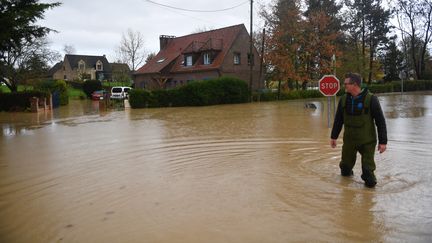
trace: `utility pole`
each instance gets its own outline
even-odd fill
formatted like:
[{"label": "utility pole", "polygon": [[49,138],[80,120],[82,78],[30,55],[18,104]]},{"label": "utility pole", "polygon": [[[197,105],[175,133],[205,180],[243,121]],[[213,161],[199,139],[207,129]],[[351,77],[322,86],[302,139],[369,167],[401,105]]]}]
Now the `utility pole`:
[{"label": "utility pole", "polygon": [[260,60],[260,67],[259,84],[259,89],[264,88],[264,85],[262,85],[263,77],[263,62],[264,56],[265,40],[265,26],[267,25],[264,25],[262,37],[261,55]]},{"label": "utility pole", "polygon": [[250,3],[250,49],[249,53],[250,59],[249,57],[250,64],[249,62],[250,68],[250,79],[249,81],[250,93],[251,103],[253,100],[252,94],[253,88],[252,89],[253,82],[253,58],[254,60],[253,53],[253,13],[253,0],[251,0]]},{"label": "utility pole", "polygon": [[[333,74],[336,78],[336,57],[335,52],[332,57],[333,73]],[[333,118],[335,117],[336,111],[336,106],[337,96],[335,93],[334,97],[333,112]]]}]

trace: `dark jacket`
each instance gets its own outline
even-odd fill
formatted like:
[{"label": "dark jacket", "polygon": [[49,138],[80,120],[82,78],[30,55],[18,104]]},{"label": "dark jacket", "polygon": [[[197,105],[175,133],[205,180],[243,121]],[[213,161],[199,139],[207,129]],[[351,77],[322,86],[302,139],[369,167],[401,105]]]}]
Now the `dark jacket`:
[{"label": "dark jacket", "polygon": [[[387,136],[386,123],[378,98],[372,94],[369,113],[374,121],[377,128],[378,136],[378,144],[387,144]],[[354,116],[359,115],[364,107],[358,104],[363,102],[364,98],[368,91],[369,90],[365,89],[355,98],[349,94],[346,95],[346,103],[345,108],[347,113]],[[344,114],[342,102],[342,99],[340,99],[338,105],[333,126],[331,133],[331,139],[337,139],[342,129],[344,122],[343,116]]]}]

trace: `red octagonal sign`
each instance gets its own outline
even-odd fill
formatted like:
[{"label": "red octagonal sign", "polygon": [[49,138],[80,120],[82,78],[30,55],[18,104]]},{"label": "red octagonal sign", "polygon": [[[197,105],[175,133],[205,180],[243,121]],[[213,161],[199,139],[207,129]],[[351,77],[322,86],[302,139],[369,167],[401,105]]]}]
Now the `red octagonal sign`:
[{"label": "red octagonal sign", "polygon": [[319,91],[325,96],[333,96],[339,91],[340,87],[340,83],[338,79],[333,75],[324,75],[319,81]]}]

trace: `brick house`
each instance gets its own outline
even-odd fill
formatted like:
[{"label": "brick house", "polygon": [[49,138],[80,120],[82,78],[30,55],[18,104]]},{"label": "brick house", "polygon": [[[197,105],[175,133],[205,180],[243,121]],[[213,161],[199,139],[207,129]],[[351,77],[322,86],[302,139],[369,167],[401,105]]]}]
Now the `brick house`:
[{"label": "brick house", "polygon": [[110,80],[112,73],[111,66],[107,60],[105,55],[101,56],[77,55],[66,54],[63,61],[57,64],[52,68],[55,69],[51,71],[53,79],[61,80],[80,80],[84,79],[99,80]]},{"label": "brick house", "polygon": [[[225,76],[231,76],[239,78],[245,81],[249,84],[250,74],[249,35],[243,24],[179,37],[160,35],[160,50],[158,54],[135,72],[134,77],[135,88],[157,89],[162,88],[170,88],[185,84],[194,80],[203,80]],[[260,78],[260,59],[257,51],[254,46],[252,55],[253,73],[253,89],[259,88]]]}]

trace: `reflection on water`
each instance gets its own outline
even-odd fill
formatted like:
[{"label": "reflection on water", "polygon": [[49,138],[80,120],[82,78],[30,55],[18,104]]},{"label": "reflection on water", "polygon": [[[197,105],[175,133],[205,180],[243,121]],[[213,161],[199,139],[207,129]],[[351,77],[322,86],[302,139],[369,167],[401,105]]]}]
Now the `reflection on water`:
[{"label": "reflection on water", "polygon": [[[380,101],[385,104],[380,104],[386,107],[385,114],[387,118],[410,118],[421,117],[427,115],[431,115],[432,111],[430,109],[431,101],[432,103],[431,97],[427,92],[421,93],[420,92],[415,94],[411,93],[400,95],[402,94],[396,95],[394,94],[386,96],[386,99],[380,99]],[[426,114],[427,111],[430,114]]]},{"label": "reflection on water", "polygon": [[330,149],[326,99],[307,101],[316,104],[316,109],[305,108],[305,101],[290,101],[218,106],[110,111],[102,111],[97,104],[86,101],[76,101],[51,113],[28,114],[24,113],[0,113],[0,124],[2,131],[0,138],[0,242],[259,242],[318,241],[330,242],[361,241],[393,242],[400,240],[410,242],[429,242],[432,238],[431,181],[432,167],[430,163],[432,138],[427,134],[432,134],[432,94],[409,93],[403,95],[379,95],[387,119],[389,138],[388,152],[376,156],[378,184],[374,190],[365,188],[360,177],[361,170],[359,164],[355,168],[353,178],[340,178],[338,166],[341,149]]}]

